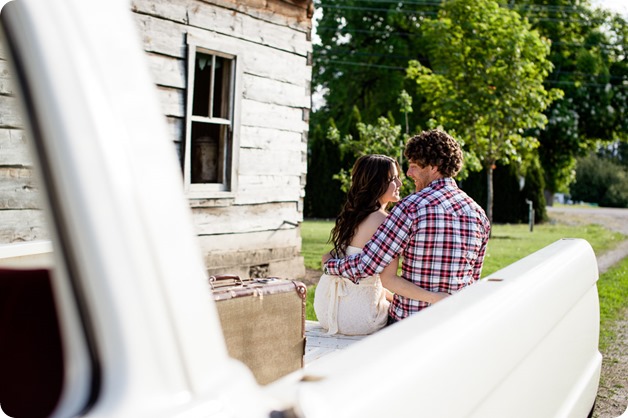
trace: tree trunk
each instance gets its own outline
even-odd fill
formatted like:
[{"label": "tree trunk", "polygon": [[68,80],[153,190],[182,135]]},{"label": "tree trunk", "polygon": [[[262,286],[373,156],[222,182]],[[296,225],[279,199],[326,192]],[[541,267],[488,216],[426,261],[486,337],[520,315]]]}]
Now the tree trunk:
[{"label": "tree trunk", "polygon": [[554,193],[551,191],[546,189],[545,191],[544,189],[544,196],[546,201],[546,205],[551,207],[552,205],[553,207],[554,199]]},{"label": "tree trunk", "polygon": [[492,225],[493,222],[493,202],[494,198],[493,193],[493,169],[494,167],[492,163],[487,164],[487,202],[486,213],[489,220]]}]

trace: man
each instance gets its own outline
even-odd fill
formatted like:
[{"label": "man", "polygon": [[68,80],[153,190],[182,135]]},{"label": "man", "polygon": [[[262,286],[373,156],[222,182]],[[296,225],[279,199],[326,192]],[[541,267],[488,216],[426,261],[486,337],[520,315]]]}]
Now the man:
[{"label": "man", "polygon": [[[429,291],[453,293],[479,280],[490,232],[490,223],[483,210],[478,204],[459,188],[453,178],[461,169],[463,160],[462,151],[457,141],[445,132],[438,130],[429,130],[409,139],[404,154],[410,163],[407,174],[415,183],[416,191],[397,204],[360,253],[341,259],[330,259],[329,255],[324,257],[326,274],[339,275],[358,283],[360,278],[380,273],[395,257],[402,256],[402,277]],[[389,324],[403,319],[427,307],[429,303],[406,298],[395,294],[389,310]]]}]

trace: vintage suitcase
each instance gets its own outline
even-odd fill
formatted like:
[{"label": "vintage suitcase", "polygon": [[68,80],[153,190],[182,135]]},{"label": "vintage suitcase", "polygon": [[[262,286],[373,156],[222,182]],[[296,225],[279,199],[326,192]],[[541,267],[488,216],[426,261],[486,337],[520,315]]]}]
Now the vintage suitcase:
[{"label": "vintage suitcase", "polygon": [[259,384],[267,384],[293,371],[303,367],[303,358],[305,350],[305,322],[306,286],[301,282],[279,278],[247,279],[243,280],[236,276],[210,276],[209,280],[211,285],[228,351],[230,355],[246,364],[252,371]]}]

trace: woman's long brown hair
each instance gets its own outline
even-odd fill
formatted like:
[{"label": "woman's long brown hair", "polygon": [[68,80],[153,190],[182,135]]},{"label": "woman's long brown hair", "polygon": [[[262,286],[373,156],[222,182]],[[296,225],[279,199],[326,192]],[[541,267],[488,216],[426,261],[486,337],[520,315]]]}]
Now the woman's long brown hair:
[{"label": "woman's long brown hair", "polygon": [[336,219],[335,225],[330,234],[330,242],[334,245],[332,254],[336,257],[343,257],[360,223],[370,214],[380,209],[381,205],[378,200],[388,189],[391,179],[391,172],[395,165],[400,174],[400,166],[395,159],[383,155],[375,154],[360,157],[355,163],[352,170],[352,180],[350,188],[347,194],[347,199],[340,213]]}]

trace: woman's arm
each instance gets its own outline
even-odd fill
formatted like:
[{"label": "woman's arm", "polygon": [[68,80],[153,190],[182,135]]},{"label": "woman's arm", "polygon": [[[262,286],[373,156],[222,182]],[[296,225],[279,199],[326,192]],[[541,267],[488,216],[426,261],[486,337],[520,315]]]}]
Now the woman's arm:
[{"label": "woman's arm", "polygon": [[405,297],[433,304],[450,295],[448,293],[440,292],[432,292],[424,289],[398,276],[397,275],[398,260],[396,257],[380,274],[380,278],[383,286],[392,292]]}]

